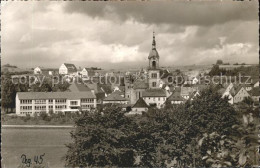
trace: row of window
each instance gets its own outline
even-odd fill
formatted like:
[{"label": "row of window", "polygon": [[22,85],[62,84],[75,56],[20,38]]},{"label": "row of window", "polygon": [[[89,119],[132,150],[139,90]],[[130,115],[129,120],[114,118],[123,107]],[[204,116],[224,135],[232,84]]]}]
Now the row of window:
[{"label": "row of window", "polygon": [[83,109],[88,108],[94,108],[94,105],[81,105],[82,110]]},{"label": "row of window", "polygon": [[94,103],[94,99],[81,99],[81,103]]},{"label": "row of window", "polygon": [[[37,99],[36,101],[35,99],[35,104],[46,104],[47,101],[44,99]],[[55,103],[58,104],[64,104],[66,103],[66,99],[55,99]],[[81,102],[84,103],[94,103],[94,99],[81,99]],[[32,100],[20,100],[20,103],[23,104],[32,104]],[[49,99],[48,102],[49,104],[53,104],[54,100],[53,99]],[[77,101],[71,101],[72,106],[73,105],[77,105]]]},{"label": "row of window", "polygon": [[[145,97],[144,100],[149,100],[153,99],[151,100],[156,101],[156,98],[154,96],[153,98],[149,97]],[[161,100],[166,101],[166,98],[164,97],[160,98],[159,96],[157,99],[159,102]]]},{"label": "row of window", "polygon": [[32,100],[21,100],[20,103],[23,104],[32,104]]}]

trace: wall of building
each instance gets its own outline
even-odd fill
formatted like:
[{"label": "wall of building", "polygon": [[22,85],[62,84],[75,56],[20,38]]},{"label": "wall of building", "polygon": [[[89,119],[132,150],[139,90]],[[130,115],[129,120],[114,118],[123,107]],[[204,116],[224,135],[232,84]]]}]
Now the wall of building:
[{"label": "wall of building", "polygon": [[146,105],[155,104],[156,104],[157,109],[158,108],[162,108],[160,107],[165,103],[166,99],[166,97],[143,97],[144,101],[148,104]]}]

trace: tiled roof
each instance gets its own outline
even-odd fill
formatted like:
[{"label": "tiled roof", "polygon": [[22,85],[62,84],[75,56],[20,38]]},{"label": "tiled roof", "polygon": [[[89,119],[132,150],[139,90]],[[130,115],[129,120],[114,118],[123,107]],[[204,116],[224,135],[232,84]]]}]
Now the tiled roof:
[{"label": "tiled roof", "polygon": [[166,97],[166,94],[164,90],[160,89],[149,89],[145,90],[142,94],[143,97]]},{"label": "tiled roof", "polygon": [[89,98],[96,98],[96,96],[90,91],[88,92],[17,92],[19,99],[60,99],[72,99],[70,100],[74,99]]},{"label": "tiled roof", "polygon": [[88,76],[95,76],[95,71],[91,68],[83,68],[87,70],[88,74]]},{"label": "tiled roof", "polygon": [[128,100],[123,97],[115,93],[111,93],[113,94],[107,95],[109,96],[105,98],[104,101],[126,101]]},{"label": "tiled roof", "polygon": [[144,100],[140,97],[132,108],[148,108],[148,106]]},{"label": "tiled roof", "polygon": [[82,91],[91,91],[91,89],[87,87],[87,86],[83,84],[79,84],[75,82],[74,82],[69,86],[69,90],[73,92]]},{"label": "tiled roof", "polygon": [[77,70],[76,66],[74,64],[64,63],[64,64],[70,73],[71,72],[76,72]]},{"label": "tiled roof", "polygon": [[110,84],[99,84],[99,87],[102,88],[105,93],[108,94],[112,93],[112,89]]},{"label": "tiled roof", "polygon": [[259,87],[254,87],[256,88],[253,88],[251,92],[252,96],[260,96],[259,89]]},{"label": "tiled roof", "polygon": [[195,88],[189,87],[181,87],[181,94],[182,96],[187,95],[188,95],[195,90],[193,89]]},{"label": "tiled roof", "polygon": [[147,89],[148,87],[148,83],[147,83],[144,81],[135,81],[133,87],[135,89]]},{"label": "tiled roof", "polygon": [[168,99],[170,101],[185,101],[185,100],[181,95],[179,91],[176,91],[171,95],[170,96]]}]

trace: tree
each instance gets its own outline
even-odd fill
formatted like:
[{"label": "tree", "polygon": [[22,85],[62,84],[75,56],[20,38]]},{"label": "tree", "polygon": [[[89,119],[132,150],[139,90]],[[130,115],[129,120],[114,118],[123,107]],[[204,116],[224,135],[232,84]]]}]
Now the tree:
[{"label": "tree", "polygon": [[111,107],[106,109],[103,113],[97,112],[91,113],[85,113],[75,121],[76,129],[71,135],[74,142],[67,145],[68,151],[65,157],[66,162],[66,166],[75,167],[88,167],[121,166],[119,167],[125,166],[129,167],[135,165],[135,152],[134,145],[135,143],[134,139],[135,135],[133,131],[138,129],[137,125],[129,118],[126,117],[120,108],[115,107]]}]

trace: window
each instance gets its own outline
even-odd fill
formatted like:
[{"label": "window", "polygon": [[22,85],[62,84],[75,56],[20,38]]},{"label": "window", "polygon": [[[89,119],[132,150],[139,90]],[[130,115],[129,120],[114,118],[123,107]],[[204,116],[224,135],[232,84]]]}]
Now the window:
[{"label": "window", "polygon": [[56,99],[55,102],[57,104],[62,104],[66,103],[66,99]]},{"label": "window", "polygon": [[152,82],[152,87],[156,87],[156,82]]},{"label": "window", "polygon": [[32,110],[32,106],[20,106],[20,110]]},{"label": "window", "polygon": [[157,78],[157,73],[153,73],[151,74],[152,78]]},{"label": "window", "polygon": [[158,101],[160,101],[160,97],[159,96]]},{"label": "window", "polygon": [[32,100],[20,100],[20,103],[23,104],[32,104]]},{"label": "window", "polygon": [[49,104],[53,104],[53,99],[49,99]]},{"label": "window", "polygon": [[94,99],[81,99],[81,103],[94,103]]},{"label": "window", "polygon": [[56,104],[55,109],[66,109],[66,105],[57,105]]},{"label": "window", "polygon": [[49,109],[53,109],[53,106],[49,106]]},{"label": "window", "polygon": [[35,106],[35,110],[46,110],[46,106]]},{"label": "window", "polygon": [[77,105],[79,103],[76,101],[70,101],[70,104],[73,105]]},{"label": "window", "polygon": [[45,104],[46,102],[46,100],[40,99],[39,100],[35,100],[35,104]]}]

